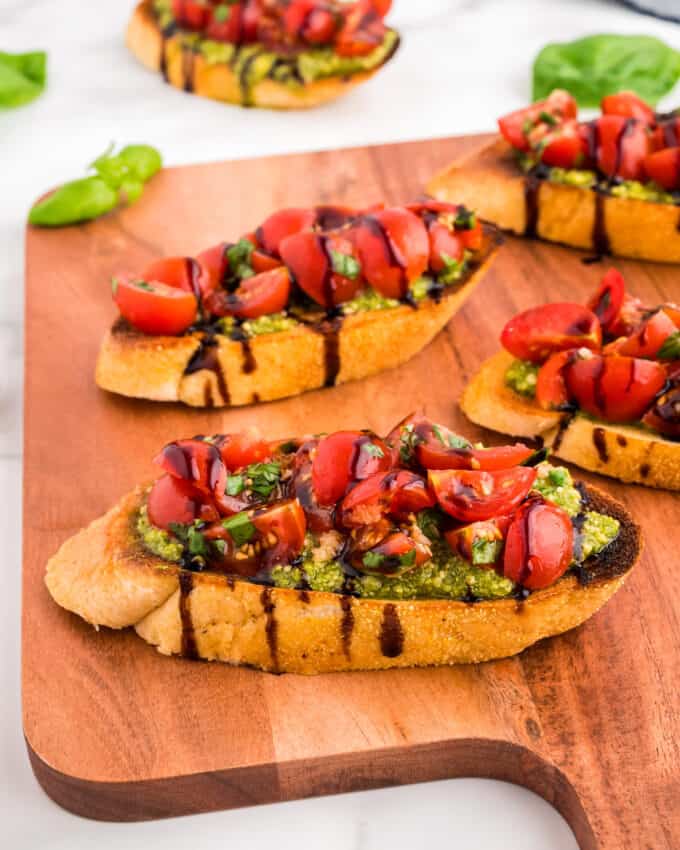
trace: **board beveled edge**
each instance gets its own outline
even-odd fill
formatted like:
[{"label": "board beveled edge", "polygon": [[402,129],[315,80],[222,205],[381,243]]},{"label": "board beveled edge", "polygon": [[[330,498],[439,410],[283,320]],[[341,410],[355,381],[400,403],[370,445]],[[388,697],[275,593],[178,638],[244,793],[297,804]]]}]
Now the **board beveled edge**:
[{"label": "board beveled edge", "polygon": [[30,763],[37,781],[52,800],[71,813],[94,820],[114,822],[136,822],[307,798],[463,777],[497,779],[522,786],[542,797],[559,811],[570,825],[582,850],[597,850],[598,844],[577,791],[562,770],[523,745],[493,739],[463,738],[405,748],[393,747],[367,752],[260,765],[135,782],[96,782],[64,774],[48,765],[33,748],[25,736]]}]

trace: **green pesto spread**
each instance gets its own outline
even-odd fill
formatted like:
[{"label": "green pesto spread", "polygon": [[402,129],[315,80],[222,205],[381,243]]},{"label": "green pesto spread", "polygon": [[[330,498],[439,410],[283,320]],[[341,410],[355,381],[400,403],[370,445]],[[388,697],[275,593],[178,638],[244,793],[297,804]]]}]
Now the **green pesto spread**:
[{"label": "green pesto spread", "polygon": [[538,371],[540,367],[530,362],[516,359],[512,361],[505,374],[505,381],[506,385],[519,394],[531,398],[535,397]]},{"label": "green pesto spread", "polygon": [[273,313],[264,315],[257,318],[248,320],[243,323],[240,327],[250,336],[254,336],[270,334],[289,330],[298,324],[296,320],[283,313]]},{"label": "green pesto spread", "polygon": [[[429,562],[395,577],[363,575],[352,580],[350,589],[360,597],[391,599],[497,599],[510,596],[515,589],[514,583],[489,567],[475,566],[450,550],[438,528],[436,510],[425,510],[417,516],[419,526],[431,541],[433,556]],[[579,533],[580,562],[600,552],[617,537],[621,525],[616,519],[593,511],[581,512],[582,498],[567,469],[543,463],[538,466],[534,489],[567,512],[570,517],[582,516]],[[328,532],[318,537],[308,532],[300,562],[274,567],[271,574],[274,585],[283,588],[305,587],[314,591],[339,592],[345,588],[347,580],[342,564],[336,559],[342,540],[338,532]],[[141,507],[137,521],[137,531],[146,548],[161,559],[175,563],[182,561],[183,545],[171,534],[150,524],[145,507]]]}]

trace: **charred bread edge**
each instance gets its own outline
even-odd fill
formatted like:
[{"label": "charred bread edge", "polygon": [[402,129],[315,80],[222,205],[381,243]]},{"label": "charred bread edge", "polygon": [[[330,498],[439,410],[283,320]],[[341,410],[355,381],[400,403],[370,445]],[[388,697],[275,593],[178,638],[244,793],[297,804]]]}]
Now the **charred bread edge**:
[{"label": "charred bread edge", "polygon": [[[394,47],[376,67],[349,75],[337,75],[306,83],[297,91],[273,79],[262,80],[252,86],[250,105],[276,109],[308,108],[324,104],[346,93],[356,86],[368,80],[390,60],[401,43],[397,37]],[[177,70],[172,61],[166,65],[166,41],[170,41],[172,37],[165,38],[158,25],[152,6],[152,0],[141,0],[135,8],[129,22],[126,39],[127,46],[142,64],[157,72],[165,71],[166,80],[176,88],[187,90],[183,67],[183,60],[180,55]],[[208,64],[201,55],[193,54],[193,72],[194,80],[191,91],[195,94],[239,105],[243,104],[240,83],[230,67],[225,63]]]},{"label": "charred bread edge", "polygon": [[600,554],[592,558],[576,573],[570,572],[549,588],[533,593],[524,602],[513,598],[489,601],[363,599],[340,594],[269,587],[213,573],[194,573],[160,560],[145,549],[135,530],[135,518],[145,495],[142,487],[126,496],[112,511],[66,542],[48,564],[46,582],[55,601],[97,626],[102,617],[92,614],[98,605],[116,603],[111,597],[112,580],[129,594],[142,597],[143,613],[137,604],[135,616],[118,622],[115,627],[134,626],[138,634],[165,654],[178,654],[259,668],[270,671],[310,674],[337,671],[484,661],[516,654],[538,640],[572,629],[596,612],[621,585],[640,556],[641,533],[623,506],[606,494],[588,485],[582,489],[587,507],[605,512],[621,521],[620,535]]},{"label": "charred bread edge", "polygon": [[680,490],[680,443],[631,426],[595,420],[585,416],[541,410],[533,401],[518,394],[505,384],[505,372],[514,358],[502,349],[483,363],[464,389],[460,402],[461,409],[472,422],[494,431],[519,437],[540,439],[552,449],[553,455],[588,470],[613,477],[629,483],[672,490]]},{"label": "charred bread edge", "polygon": [[495,223],[503,230],[526,236],[537,236],[548,241],[601,254],[608,254],[660,262],[680,263],[680,209],[675,205],[632,198],[621,198],[592,189],[563,184],[526,175],[517,166],[512,149],[501,137],[496,137],[456,160],[433,177],[428,183],[427,193],[441,200],[454,199],[477,210],[479,215]]},{"label": "charred bread edge", "polygon": [[[96,383],[103,389],[127,396],[163,401],[180,401],[199,407],[236,406],[296,395],[306,391],[362,378],[404,362],[421,350],[442,328],[485,275],[503,239],[498,229],[484,223],[484,244],[471,263],[469,272],[456,286],[445,289],[438,303],[431,298],[418,304],[417,310],[405,304],[386,310],[372,310],[310,325],[299,324],[289,330],[253,337],[243,343],[221,334],[216,334],[218,362],[216,370],[199,369],[186,375],[188,364],[201,347],[205,332],[173,337],[149,336],[137,331],[122,319],[117,320],[102,342],[96,366]],[[336,349],[337,372],[329,377],[328,368],[317,361],[328,355],[328,346]],[[408,326],[408,333],[389,335],[386,330],[395,322]],[[318,351],[304,344],[315,338]],[[357,342],[375,343],[361,351]],[[346,347],[342,342],[351,334],[353,338]],[[382,327],[386,332],[376,336],[377,327]],[[299,356],[302,346],[308,362]]]}]

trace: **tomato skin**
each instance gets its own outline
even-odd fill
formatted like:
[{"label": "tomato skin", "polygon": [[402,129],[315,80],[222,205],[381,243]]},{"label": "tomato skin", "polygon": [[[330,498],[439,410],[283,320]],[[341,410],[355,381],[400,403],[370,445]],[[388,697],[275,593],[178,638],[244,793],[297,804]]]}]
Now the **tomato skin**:
[{"label": "tomato skin", "polygon": [[[511,514],[483,521],[474,522],[461,527],[445,531],[444,536],[451,550],[470,562],[473,562],[473,544],[477,541],[482,540],[492,542],[502,542],[512,519]],[[481,569],[493,569],[495,564],[501,559],[500,551],[493,563],[483,564],[477,564]]]},{"label": "tomato skin", "polygon": [[242,23],[243,13],[243,3],[233,3],[228,6],[228,16],[223,20],[218,19],[215,15],[216,10],[221,4],[210,9],[207,23],[205,27],[205,34],[208,38],[219,41],[237,44],[242,43],[243,39]]},{"label": "tomato skin", "polygon": [[643,167],[645,175],[664,189],[670,191],[680,189],[680,147],[673,147],[651,153],[645,157]]},{"label": "tomato skin", "polygon": [[283,240],[296,233],[311,229],[316,222],[316,214],[313,209],[301,208],[289,208],[280,210],[268,217],[256,231],[256,234],[259,244],[268,255],[280,256],[279,249]]},{"label": "tomato skin", "polygon": [[426,271],[430,254],[430,244],[425,226],[419,218],[407,209],[395,207],[377,211],[360,219],[353,227],[353,238],[357,248],[364,278],[385,297],[399,299],[405,295],[409,285]]},{"label": "tomato skin", "polygon": [[570,518],[564,510],[537,497],[529,501],[520,507],[508,528],[503,559],[503,573],[507,578],[530,590],[539,590],[551,585],[565,573],[573,558],[573,528]]},{"label": "tomato skin", "polygon": [[254,427],[243,431],[225,435],[218,446],[221,457],[227,469],[231,472],[239,470],[249,465],[267,461],[272,457],[271,445],[262,438],[258,429]]},{"label": "tomato skin", "polygon": [[305,514],[298,500],[288,500],[256,512],[252,518],[253,524],[264,541],[271,533],[278,539],[274,546],[265,549],[263,557],[263,566],[268,567],[283,563],[288,563],[296,558],[301,552],[304,545],[306,530]]},{"label": "tomato skin", "polygon": [[430,245],[429,267],[433,272],[438,273],[445,271],[446,267],[444,256],[457,261],[462,259],[465,247],[462,239],[459,234],[452,230],[442,223],[434,222],[429,228],[428,233]]},{"label": "tomato skin", "polygon": [[474,227],[460,230],[457,228],[456,233],[461,239],[465,248],[474,251],[481,249],[484,237],[484,232],[481,221],[478,218],[475,223]]},{"label": "tomato skin", "polygon": [[235,292],[230,293],[223,289],[215,290],[208,294],[204,301],[204,307],[212,316],[224,316],[231,315],[244,319],[252,319],[265,315],[282,311],[288,303],[291,285],[289,272],[283,265],[269,271],[260,273],[248,278],[243,279]]},{"label": "tomato skin", "polygon": [[149,521],[155,526],[168,531],[171,523],[187,524],[199,519],[209,522],[219,519],[219,514],[212,500],[199,490],[187,482],[166,473],[154,482],[147,499],[147,509]]},{"label": "tomato skin", "polygon": [[494,516],[506,514],[516,507],[525,499],[535,480],[537,473],[535,468],[517,467],[509,470],[490,471],[470,470],[428,470],[428,480],[440,506],[446,513],[458,520],[466,523],[492,519]]},{"label": "tomato skin", "polygon": [[604,332],[608,333],[618,318],[624,303],[625,293],[625,285],[624,278],[618,270],[612,268],[606,272],[596,293],[589,301],[587,306],[598,318]]},{"label": "tomato skin", "polygon": [[386,473],[378,473],[360,482],[344,498],[340,507],[340,523],[347,527],[370,525],[379,522],[386,513],[399,518],[406,518],[409,514],[434,505],[435,501],[424,478],[408,470],[393,470]]},{"label": "tomato skin", "polygon": [[155,261],[145,268],[141,276],[141,280],[163,283],[171,287],[181,289],[195,294],[198,292],[199,280],[201,273],[200,265],[193,258],[177,256],[165,258]]},{"label": "tomato skin", "polygon": [[219,451],[213,444],[200,440],[190,439],[171,442],[164,447],[154,460],[165,472],[176,478],[186,481],[203,493],[211,495],[217,491],[223,493],[226,483],[226,469]]},{"label": "tomato skin", "polygon": [[604,357],[595,355],[586,359],[579,359],[573,362],[566,373],[566,383],[569,394],[582,409],[594,416],[613,422],[623,422],[639,420],[666,384],[666,370],[662,365],[654,361],[614,355]]},{"label": "tomato skin", "polygon": [[113,284],[114,291],[113,298],[122,316],[133,326],[144,333],[151,335],[180,335],[196,321],[198,309],[198,301],[193,293],[157,282],[144,282],[127,273],[116,277]]},{"label": "tomato skin", "polygon": [[663,305],[661,309],[662,309],[665,314],[669,316],[674,323],[676,328],[680,329],[680,306],[673,303],[668,303]]},{"label": "tomato skin", "polygon": [[529,142],[524,128],[528,125],[532,128],[541,123],[540,114],[544,113],[549,115],[559,123],[577,117],[578,108],[575,100],[568,92],[556,89],[546,99],[519,110],[514,111],[502,117],[498,121],[500,131],[509,144],[519,150],[528,152],[530,148]]},{"label": "tomato skin", "polygon": [[595,350],[600,348],[602,340],[602,333],[599,320],[588,308],[573,303],[552,303],[529,309],[517,315],[507,323],[501,335],[501,344],[515,357],[535,363],[540,363],[554,352],[573,348],[584,347]]},{"label": "tomato skin", "polygon": [[646,124],[651,125],[655,123],[655,114],[653,109],[641,98],[631,91],[622,91],[617,93],[605,96],[601,102],[601,110],[604,115],[616,115],[638,119]]},{"label": "tomato skin", "polygon": [[385,28],[380,10],[386,7],[385,0],[358,0],[354,4],[350,5],[344,13],[344,21],[338,34],[335,44],[335,52],[342,56],[359,56],[366,55],[381,44],[384,38]]},{"label": "tomato skin", "polygon": [[219,289],[226,277],[229,265],[227,254],[228,243],[222,242],[204,251],[197,255],[196,260],[200,268],[199,283],[200,291],[204,297],[213,291]]},{"label": "tomato skin", "polygon": [[601,172],[610,177],[616,176],[630,180],[644,180],[643,163],[649,152],[650,142],[646,127],[642,122],[618,115],[605,115],[594,122],[597,141],[597,166]]},{"label": "tomato skin", "polygon": [[[677,383],[656,399],[653,405],[642,418],[644,424],[665,436],[675,439],[680,438],[680,383]],[[680,382],[680,372],[676,380]]]},{"label": "tomato skin", "polygon": [[172,0],[172,8],[174,17],[184,26],[194,30],[203,30],[208,22],[210,14],[210,7],[205,3],[200,0]]},{"label": "tomato skin", "polygon": [[[352,564],[363,573],[392,577],[402,575],[430,560],[431,556],[431,550],[429,546],[423,543],[419,543],[401,530],[388,535],[377,545],[368,550],[353,553]],[[385,559],[382,563],[369,567],[365,565],[363,558],[367,552],[381,556]],[[403,565],[400,561],[401,557],[415,551],[415,561],[409,565]]]},{"label": "tomato skin", "polygon": [[576,355],[574,349],[562,352],[558,352],[550,356],[540,368],[537,377],[535,400],[541,408],[547,410],[564,409],[569,403],[569,395],[566,384],[566,372]]},{"label": "tomato skin", "polygon": [[294,494],[303,507],[309,529],[315,533],[321,533],[330,530],[334,527],[334,516],[335,506],[322,506],[317,499],[312,482],[312,458],[320,439],[314,438],[303,443],[299,446],[294,459],[292,478],[289,491]]},{"label": "tomato skin", "polygon": [[579,130],[579,126],[576,120],[571,120],[545,134],[540,141],[539,153],[541,161],[547,165],[569,169],[578,167],[584,158],[583,142]]},{"label": "tomato skin", "polygon": [[361,481],[375,474],[388,470],[391,465],[391,457],[387,445],[379,438],[369,433],[357,431],[339,431],[321,439],[318,444],[312,463],[312,484],[315,495],[320,505],[325,506],[333,505],[342,499],[352,481]]},{"label": "tomato skin", "polygon": [[618,347],[618,354],[632,357],[653,359],[657,357],[658,353],[666,339],[677,331],[675,323],[663,310],[659,310],[648,318],[635,332]]},{"label": "tomato skin", "polygon": [[281,257],[302,290],[323,307],[330,309],[354,297],[362,282],[359,274],[354,280],[332,271],[331,250],[354,258],[355,250],[348,238],[338,235],[324,235],[309,231],[304,231],[286,238],[280,245]]}]

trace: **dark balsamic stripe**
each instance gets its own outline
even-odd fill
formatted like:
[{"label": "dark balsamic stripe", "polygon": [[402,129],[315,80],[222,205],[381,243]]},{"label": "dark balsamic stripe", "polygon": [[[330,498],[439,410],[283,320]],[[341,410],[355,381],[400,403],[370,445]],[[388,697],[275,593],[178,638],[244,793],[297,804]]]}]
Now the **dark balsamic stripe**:
[{"label": "dark balsamic stripe", "polygon": [[179,603],[179,609],[182,633],[181,638],[181,653],[183,657],[192,658],[194,659],[199,657],[191,614],[189,597],[193,589],[193,573],[182,569],[179,574],[179,588],[180,592]]},{"label": "dark balsamic stripe", "polygon": [[342,617],[340,625],[340,629],[343,648],[343,652],[348,660],[351,656],[351,642],[354,625],[354,615],[352,609],[352,598],[348,596],[340,596],[340,603],[342,611]]},{"label": "dark balsamic stripe", "polygon": [[274,671],[278,671],[278,624],[275,617],[275,603],[272,598],[272,588],[266,585],[262,591],[260,599],[265,615],[265,631],[270,653],[271,660]]},{"label": "dark balsamic stripe", "polygon": [[404,635],[397,609],[395,604],[391,603],[385,604],[379,639],[382,655],[389,658],[397,657],[403,653],[403,647]]}]

